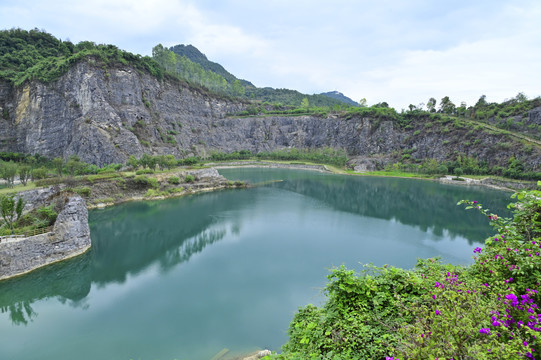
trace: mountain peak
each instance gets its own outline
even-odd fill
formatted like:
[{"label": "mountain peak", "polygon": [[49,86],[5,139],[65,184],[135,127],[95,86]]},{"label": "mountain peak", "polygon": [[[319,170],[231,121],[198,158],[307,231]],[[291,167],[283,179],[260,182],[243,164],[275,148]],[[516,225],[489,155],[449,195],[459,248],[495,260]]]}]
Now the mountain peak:
[{"label": "mountain peak", "polygon": [[208,61],[208,58],[194,46],[190,44],[187,45],[181,44],[169,48],[170,51],[172,51],[177,54],[185,56],[191,60],[195,62],[204,61]]},{"label": "mountain peak", "polygon": [[338,91],[333,91],[329,92],[319,94],[322,95],[338,100],[350,105],[354,106],[358,106],[358,103],[346,96],[342,93]]}]

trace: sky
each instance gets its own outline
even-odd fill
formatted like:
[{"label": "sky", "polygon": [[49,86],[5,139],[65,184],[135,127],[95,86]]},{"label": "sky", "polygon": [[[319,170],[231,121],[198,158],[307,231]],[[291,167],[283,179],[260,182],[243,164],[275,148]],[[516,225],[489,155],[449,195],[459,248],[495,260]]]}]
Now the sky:
[{"label": "sky", "polygon": [[473,106],[482,94],[490,102],[499,102],[515,97],[520,91],[530,98],[541,96],[541,2],[537,0],[407,0],[335,0],[331,1],[313,0],[84,0],[0,0],[0,29],[42,29],[58,38],[76,43],[82,41],[111,44],[136,54],[150,55],[154,46],[160,43],[167,47],[179,44],[191,44],[237,77],[251,81],[255,86],[293,89],[309,94],[338,90],[357,102],[365,97],[369,106],[384,101],[398,110],[425,103],[433,96],[438,102],[446,95],[458,106],[462,102]]}]

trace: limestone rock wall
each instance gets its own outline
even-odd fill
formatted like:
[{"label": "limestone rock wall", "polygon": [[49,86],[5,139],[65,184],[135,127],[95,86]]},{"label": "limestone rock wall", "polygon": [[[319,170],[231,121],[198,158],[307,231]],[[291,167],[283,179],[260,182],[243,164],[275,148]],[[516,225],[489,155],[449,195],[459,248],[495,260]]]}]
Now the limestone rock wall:
[{"label": "limestone rock wall", "polygon": [[88,213],[85,201],[79,196],[70,197],[58,216],[54,226],[53,232],[16,240],[1,240],[0,245],[0,280],[23,274],[43,266],[81,254],[90,248],[91,244],[88,222]]},{"label": "limestone rock wall", "polygon": [[[434,158],[442,162],[460,153],[485,161],[491,166],[497,165],[506,167],[509,157],[516,156],[530,169],[541,169],[541,151],[537,146],[529,153],[509,145],[518,144],[516,138],[512,144],[504,136],[471,130],[444,132],[431,130],[424,121],[412,121],[413,128],[403,129],[391,121],[355,116],[347,118],[332,115],[327,117],[309,116],[288,117],[284,116],[234,117],[229,115],[244,111],[251,105],[242,101],[214,95],[172,79],[160,80],[128,66],[117,65],[108,67],[91,58],[76,64],[58,80],[49,84],[30,82],[16,88],[0,82],[0,150],[67,158],[71,155],[78,155],[83,161],[101,166],[110,163],[124,163],[131,154],[139,158],[143,154],[172,154],[178,157],[197,155],[203,157],[213,151],[231,152],[236,150],[269,151],[291,147],[310,148],[330,147],[344,149],[350,157],[361,159],[354,166],[369,169],[386,164],[401,151],[411,149],[414,159]],[[536,125],[540,120],[540,109],[533,109],[528,120]]]}]

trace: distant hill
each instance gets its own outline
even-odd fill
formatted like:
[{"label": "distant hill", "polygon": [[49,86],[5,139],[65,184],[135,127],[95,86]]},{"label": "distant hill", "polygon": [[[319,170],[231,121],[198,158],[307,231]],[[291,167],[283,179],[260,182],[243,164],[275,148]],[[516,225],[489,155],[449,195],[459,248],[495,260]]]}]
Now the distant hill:
[{"label": "distant hill", "polygon": [[209,61],[208,58],[195,47],[191,45],[186,45],[180,44],[169,48],[169,50],[180,56],[184,56],[193,62],[198,63],[204,70],[211,71],[222,76],[229,84],[233,84],[236,80],[240,80],[241,84],[246,87],[249,86],[255,87],[251,82],[241,79],[239,79],[229,72],[221,65],[215,62]]},{"label": "distant hill", "polygon": [[346,96],[340,92],[336,91],[331,91],[333,92],[329,92],[318,94],[321,95],[326,96],[331,98],[336,99],[345,103],[352,106],[358,106],[359,104],[350,98]]},{"label": "distant hill", "polygon": [[169,50],[178,55],[183,56],[194,63],[198,64],[206,71],[210,71],[221,76],[231,85],[238,79],[245,89],[244,96],[249,99],[291,106],[300,106],[302,99],[307,98],[311,106],[331,106],[340,105],[357,106],[358,104],[337,91],[323,94],[317,94],[311,95],[303,94],[295,90],[285,89],[276,89],[268,87],[262,88],[257,87],[250,82],[246,80],[239,79],[234,75],[229,72],[221,65],[215,62],[210,61],[205,55],[192,45],[187,45],[179,44],[169,48]]}]

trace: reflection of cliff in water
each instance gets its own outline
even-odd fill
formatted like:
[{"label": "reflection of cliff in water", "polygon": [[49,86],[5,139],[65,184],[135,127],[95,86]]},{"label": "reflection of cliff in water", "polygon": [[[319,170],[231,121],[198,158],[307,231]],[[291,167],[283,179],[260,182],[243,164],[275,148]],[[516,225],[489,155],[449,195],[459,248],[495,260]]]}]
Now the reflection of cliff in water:
[{"label": "reflection of cliff in water", "polygon": [[495,190],[476,187],[471,187],[444,185],[434,182],[420,180],[373,177],[332,176],[321,174],[307,178],[286,174],[284,181],[272,183],[266,186],[283,189],[316,199],[337,210],[388,220],[394,219],[404,224],[418,227],[424,231],[431,230],[437,235],[442,235],[445,229],[452,236],[460,235],[468,239],[470,243],[481,242],[492,233],[486,218],[477,212],[470,210],[466,213],[463,206],[456,206],[457,202],[463,199],[465,193],[469,195],[471,200],[478,200],[482,202],[485,208],[505,216],[509,216],[506,206],[510,201],[508,196]]},{"label": "reflection of cliff in water", "polygon": [[[128,274],[136,274],[153,264],[158,264],[161,271],[166,271],[181,263],[189,260],[191,256],[202,251],[205,247],[222,239],[226,234],[226,230],[212,224],[217,221],[213,215],[224,207],[217,194],[207,194],[203,197],[197,196],[167,201],[133,203],[90,212],[92,240],[93,244],[91,250],[76,258],[42,268],[20,277],[0,282],[0,311],[4,313],[9,312],[12,323],[18,325],[25,325],[38,315],[32,307],[33,303],[41,299],[56,298],[61,302],[77,307],[86,307],[85,300],[90,291],[92,282],[101,286],[113,282],[124,282]],[[154,213],[160,216],[149,216]]]},{"label": "reflection of cliff in water", "polygon": [[93,263],[92,281],[98,283],[123,282],[128,274],[136,274],[157,261],[163,271],[189,259],[193,254],[200,252],[204,247],[217,241],[225,236],[225,232],[219,229],[209,230],[216,220],[212,215],[228,208],[226,202],[222,201],[224,192],[169,200],[131,203],[91,212],[90,217],[90,224],[93,244],[92,249]]},{"label": "reflection of cliff in water", "polygon": [[90,254],[86,253],[73,259],[51,265],[22,276],[0,282],[0,309],[1,313],[9,312],[11,321],[17,325],[25,325],[37,315],[31,304],[42,299],[56,297],[60,301],[76,307],[84,306],[84,299],[89,294],[91,286],[90,273]]}]

